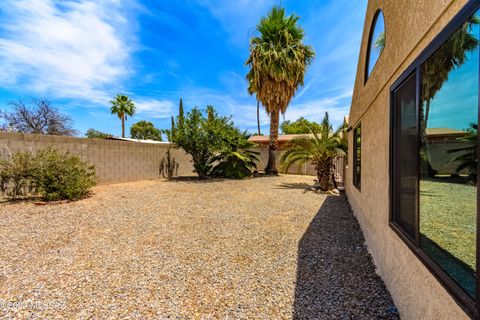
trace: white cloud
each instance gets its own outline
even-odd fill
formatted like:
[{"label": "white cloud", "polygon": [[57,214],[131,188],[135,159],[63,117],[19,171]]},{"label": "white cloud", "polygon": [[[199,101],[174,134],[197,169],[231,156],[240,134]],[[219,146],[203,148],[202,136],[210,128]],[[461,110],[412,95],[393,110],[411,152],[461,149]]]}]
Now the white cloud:
[{"label": "white cloud", "polygon": [[149,118],[158,118],[156,119],[168,118],[174,115],[174,103],[168,100],[145,99],[141,100],[135,101],[135,103],[137,110],[137,114],[145,116]]},{"label": "white cloud", "polygon": [[21,89],[37,94],[43,94],[61,98],[77,98],[95,102],[105,103],[111,95],[107,91],[119,88],[122,80],[132,71],[129,67],[131,53],[135,46],[135,40],[130,31],[131,25],[124,13],[127,4],[120,0],[105,0],[101,1],[85,0],[57,1],[51,0],[4,0],[0,6],[2,13],[0,25],[0,67],[4,76],[0,76],[0,86]]}]

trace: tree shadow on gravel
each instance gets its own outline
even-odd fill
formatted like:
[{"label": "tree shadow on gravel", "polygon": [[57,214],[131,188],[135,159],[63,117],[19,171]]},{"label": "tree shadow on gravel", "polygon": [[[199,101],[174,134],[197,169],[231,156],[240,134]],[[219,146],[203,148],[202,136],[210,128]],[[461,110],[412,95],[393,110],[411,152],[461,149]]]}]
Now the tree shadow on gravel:
[{"label": "tree shadow on gravel", "polygon": [[186,182],[205,183],[220,182],[226,180],[222,178],[217,178],[209,177],[200,179],[198,176],[178,176],[164,181],[171,182]]},{"label": "tree shadow on gravel", "polygon": [[390,295],[381,279],[375,272],[375,268],[371,257],[366,248],[363,234],[350,208],[345,195],[337,197],[333,196],[327,197],[320,209],[311,222],[299,243],[294,308],[294,319],[400,319]]}]

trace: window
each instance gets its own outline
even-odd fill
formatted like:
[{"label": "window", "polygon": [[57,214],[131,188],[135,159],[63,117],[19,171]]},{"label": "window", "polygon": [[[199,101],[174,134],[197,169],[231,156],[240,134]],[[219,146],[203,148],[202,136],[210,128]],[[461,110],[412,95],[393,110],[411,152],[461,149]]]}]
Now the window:
[{"label": "window", "polygon": [[354,135],[353,137],[354,141],[353,145],[354,149],[353,154],[354,155],[353,160],[354,164],[353,175],[353,183],[356,188],[360,190],[361,188],[361,125],[359,124],[354,130]]},{"label": "window", "polygon": [[397,195],[394,200],[394,220],[405,232],[411,241],[416,242],[415,224],[415,212],[417,189],[417,130],[416,107],[416,74],[412,74],[393,94],[395,108],[394,109],[396,122],[394,129],[394,153],[397,157],[393,167],[394,183],[392,187],[395,195]]},{"label": "window", "polygon": [[477,306],[479,301],[477,278],[477,251],[478,245],[477,220],[479,216],[478,201],[478,144],[480,45],[480,1],[471,1],[400,78],[391,88],[392,121],[391,130],[391,226],[462,305],[474,316],[478,316]]},{"label": "window", "polygon": [[372,72],[374,67],[382,52],[385,46],[386,42],[385,28],[384,23],[384,19],[382,11],[378,10],[375,15],[373,20],[372,27],[370,32],[368,48],[366,66],[365,77],[365,81],[367,80]]}]

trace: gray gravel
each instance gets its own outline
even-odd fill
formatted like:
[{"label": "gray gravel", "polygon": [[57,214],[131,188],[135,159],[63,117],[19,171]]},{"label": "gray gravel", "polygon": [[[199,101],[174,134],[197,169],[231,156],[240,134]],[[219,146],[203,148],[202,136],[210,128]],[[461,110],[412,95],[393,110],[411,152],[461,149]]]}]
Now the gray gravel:
[{"label": "gray gravel", "polygon": [[364,237],[358,224],[352,213],[344,195],[340,197],[330,197],[326,198],[319,211],[313,219],[299,243],[297,278],[295,291],[294,314],[294,319],[399,319],[398,313],[382,280],[375,272],[373,261],[364,244]]},{"label": "gray gravel", "polygon": [[238,181],[184,181],[176,182],[148,181],[97,187],[92,198],[72,203],[42,206],[31,203],[0,204],[0,317],[102,319],[130,318],[191,319],[278,319],[304,318],[319,319],[356,319],[397,318],[392,301],[380,278],[376,275],[361,232],[344,197],[328,197],[304,190],[313,183],[312,177],[280,176]]}]

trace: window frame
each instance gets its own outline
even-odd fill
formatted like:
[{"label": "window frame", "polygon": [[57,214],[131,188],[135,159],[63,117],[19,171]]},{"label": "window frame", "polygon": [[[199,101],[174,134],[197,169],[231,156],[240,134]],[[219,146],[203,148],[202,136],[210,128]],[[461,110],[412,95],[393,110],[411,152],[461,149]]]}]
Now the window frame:
[{"label": "window frame", "polygon": [[[361,141],[359,146],[357,142],[358,135],[358,131],[360,128],[360,139],[362,138],[361,123],[361,122],[354,128],[353,133],[353,173],[353,177],[352,182],[353,180],[353,185],[358,189],[356,190],[361,191],[361,155],[362,142]],[[357,150],[358,146],[360,149],[360,169],[358,173],[357,171],[358,154]]]},{"label": "window frame", "polygon": [[[475,299],[472,298],[443,271],[437,263],[424,252],[419,243],[419,207],[418,194],[416,198],[415,229],[416,234],[415,239],[411,239],[409,235],[394,221],[394,201],[393,186],[395,182],[395,178],[393,169],[396,160],[395,155],[394,137],[395,131],[395,108],[394,93],[414,74],[416,74],[416,115],[418,123],[419,110],[421,95],[421,67],[449,38],[459,27],[467,21],[470,16],[480,9],[480,0],[469,0],[466,4],[420,54],[413,62],[390,87],[390,119],[389,174],[390,179],[389,188],[389,225],[394,232],[400,237],[417,257],[427,268],[454,299],[461,308],[473,319],[480,319],[479,309],[480,305],[480,207],[480,193],[478,189],[480,182],[480,173],[477,168],[477,209],[476,242],[476,295]],[[420,153],[417,151],[417,183],[420,184],[420,172],[419,168],[420,160]],[[480,83],[479,85],[478,103],[479,113],[479,124],[480,122]],[[477,154],[480,154],[480,136],[477,145]],[[420,141],[418,138],[418,150],[420,147]],[[417,132],[420,127],[417,124]],[[476,165],[480,168],[480,162]]]},{"label": "window frame", "polygon": [[371,74],[373,74],[375,67],[383,52],[385,48],[382,49],[378,58],[372,68],[372,72],[369,74],[370,61],[370,57],[373,38],[373,36],[378,19],[381,13],[382,17],[383,15],[384,24],[384,28],[383,32],[385,33],[385,47],[387,43],[386,38],[387,37],[386,28],[385,15],[384,15],[382,10],[381,9],[377,9],[372,20],[370,27],[368,42],[367,49],[367,53],[365,61],[364,80],[364,85],[365,85],[370,77]]}]

